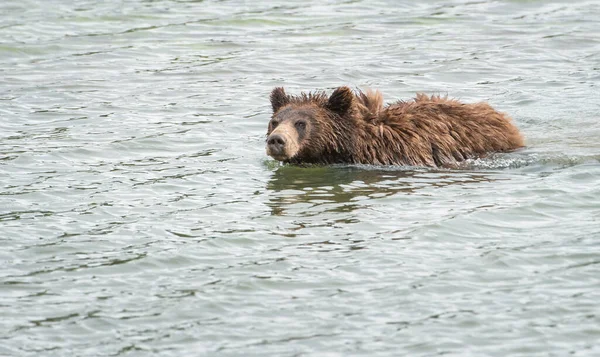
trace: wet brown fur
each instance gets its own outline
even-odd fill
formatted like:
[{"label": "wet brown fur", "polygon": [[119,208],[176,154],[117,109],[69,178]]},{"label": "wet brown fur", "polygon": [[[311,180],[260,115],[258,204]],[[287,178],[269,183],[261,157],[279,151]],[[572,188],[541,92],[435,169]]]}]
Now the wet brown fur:
[{"label": "wet brown fur", "polygon": [[[523,137],[508,116],[495,110],[486,103],[466,104],[446,97],[418,94],[414,100],[398,102],[384,106],[382,94],[378,91],[371,91],[354,93],[347,87],[339,87],[329,98],[325,93],[320,92],[290,96],[286,95],[282,88],[276,88],[271,95],[274,122],[282,118],[284,123],[294,123],[298,116],[308,117],[310,122],[307,136],[297,143],[298,151],[282,160],[291,163],[315,163],[319,164],[340,163],[386,165],[406,165],[438,167],[454,167],[458,162],[471,158],[484,156],[489,153],[511,151],[524,146]],[[267,136],[274,131],[270,124]],[[285,129],[289,131],[294,127],[290,124]]]}]

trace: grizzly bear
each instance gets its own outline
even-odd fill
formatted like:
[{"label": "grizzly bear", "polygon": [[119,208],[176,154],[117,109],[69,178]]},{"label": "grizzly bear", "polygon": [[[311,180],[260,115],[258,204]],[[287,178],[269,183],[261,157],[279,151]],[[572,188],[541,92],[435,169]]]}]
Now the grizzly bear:
[{"label": "grizzly bear", "polygon": [[274,88],[270,97],[273,113],[267,132],[267,154],[280,162],[295,164],[333,164],[337,163],[383,165],[399,165],[441,167],[456,167],[458,163],[470,158],[482,157],[489,153],[511,151],[524,146],[523,137],[508,116],[495,110],[486,103],[466,104],[444,97],[419,94],[411,101],[400,101],[384,106],[380,91],[354,92],[346,86],[338,88],[329,96],[322,92],[311,93],[294,96],[287,95],[283,88]]}]

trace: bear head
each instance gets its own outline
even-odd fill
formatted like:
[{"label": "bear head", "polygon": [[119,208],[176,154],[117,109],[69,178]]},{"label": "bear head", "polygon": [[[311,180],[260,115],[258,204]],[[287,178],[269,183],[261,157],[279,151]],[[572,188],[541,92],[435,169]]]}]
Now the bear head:
[{"label": "bear head", "polygon": [[283,88],[275,88],[272,92],[270,98],[273,114],[268,126],[266,150],[267,154],[276,160],[288,163],[326,164],[340,162],[349,162],[353,145],[352,141],[351,130],[355,96],[349,87],[339,87],[329,96],[322,92],[303,94],[299,96],[291,96],[286,94]]}]

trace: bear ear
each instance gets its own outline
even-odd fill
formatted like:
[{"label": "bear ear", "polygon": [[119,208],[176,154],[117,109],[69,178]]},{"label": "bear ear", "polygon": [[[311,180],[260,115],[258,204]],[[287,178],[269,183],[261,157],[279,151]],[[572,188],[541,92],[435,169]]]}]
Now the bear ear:
[{"label": "bear ear", "polygon": [[334,112],[340,115],[346,114],[351,107],[354,99],[354,95],[351,89],[346,86],[343,86],[338,88],[333,92],[329,98],[327,103],[327,107]]},{"label": "bear ear", "polygon": [[281,107],[285,105],[289,102],[289,98],[282,87],[275,87],[271,93],[270,98],[270,99],[274,113],[278,111]]}]

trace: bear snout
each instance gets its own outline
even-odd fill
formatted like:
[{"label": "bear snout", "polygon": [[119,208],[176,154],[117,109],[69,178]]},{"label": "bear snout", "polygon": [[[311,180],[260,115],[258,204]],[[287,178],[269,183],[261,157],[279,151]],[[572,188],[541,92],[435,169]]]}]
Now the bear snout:
[{"label": "bear snout", "polygon": [[271,154],[277,156],[281,156],[284,154],[285,148],[285,138],[282,136],[278,134],[273,134],[268,137],[267,142],[268,149]]},{"label": "bear snout", "polygon": [[285,161],[290,159],[295,155],[296,155],[299,149],[299,144],[294,131],[289,126],[284,124],[277,127],[267,138],[266,153],[270,156],[279,161]]}]

